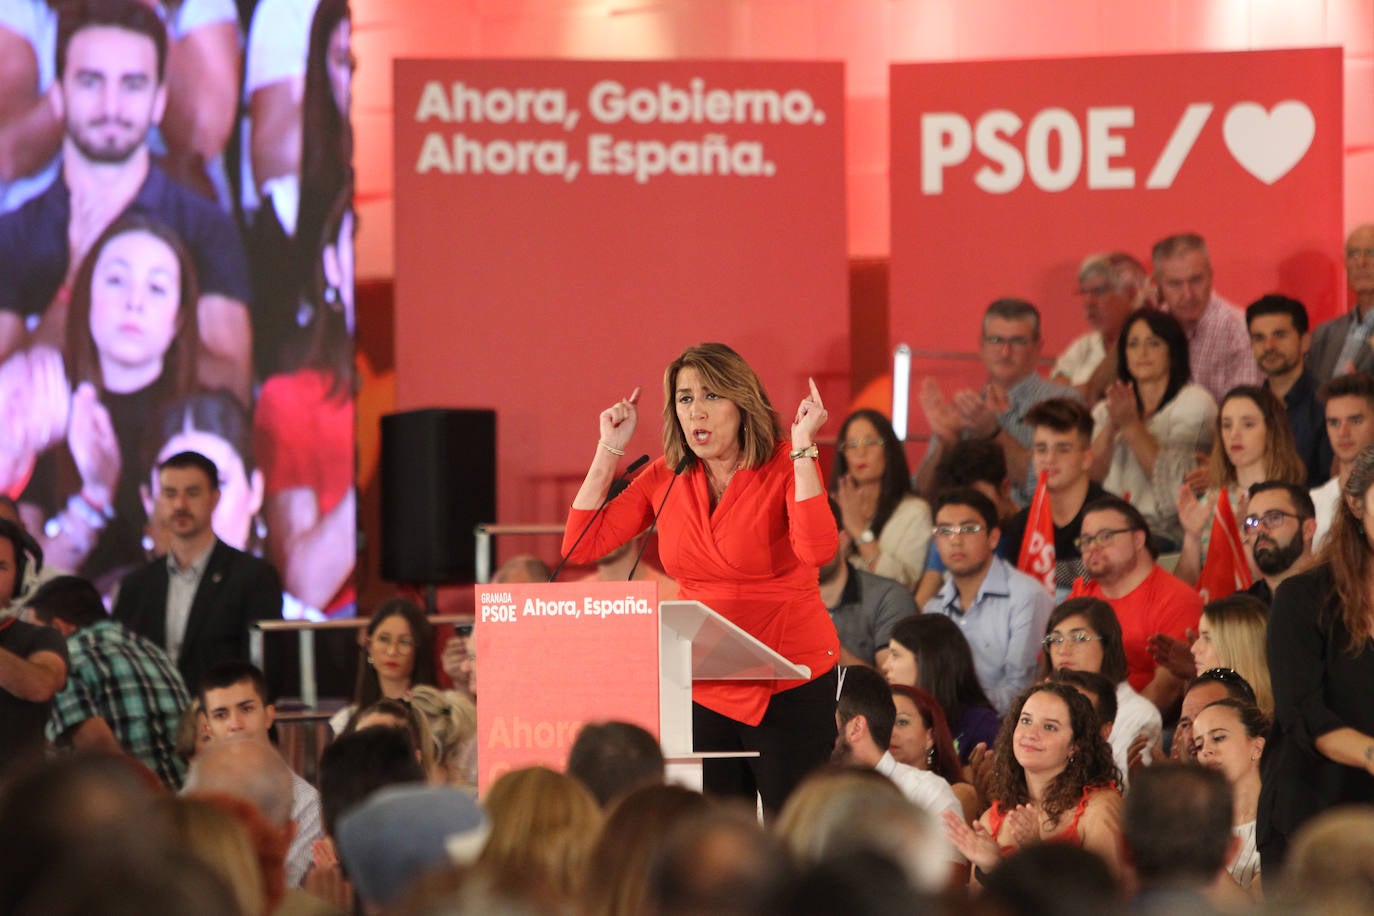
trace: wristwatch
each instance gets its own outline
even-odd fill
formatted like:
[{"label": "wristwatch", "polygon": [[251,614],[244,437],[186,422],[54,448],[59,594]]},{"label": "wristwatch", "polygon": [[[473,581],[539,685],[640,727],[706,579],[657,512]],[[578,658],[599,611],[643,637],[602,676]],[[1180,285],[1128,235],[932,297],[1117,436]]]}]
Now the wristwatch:
[{"label": "wristwatch", "polygon": [[793,448],[789,454],[790,460],[794,461],[803,458],[818,459],[819,455],[819,447],[814,443],[809,446],[804,448]]},{"label": "wristwatch", "polygon": [[856,539],[858,544],[862,545],[872,543],[876,540],[876,536],[871,528],[863,531],[861,535]]}]

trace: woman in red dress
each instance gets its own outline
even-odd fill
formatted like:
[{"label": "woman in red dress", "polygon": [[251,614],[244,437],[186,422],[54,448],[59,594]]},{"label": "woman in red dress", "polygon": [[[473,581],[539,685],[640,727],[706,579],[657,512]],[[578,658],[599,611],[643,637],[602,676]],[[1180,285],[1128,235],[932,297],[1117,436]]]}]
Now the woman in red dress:
[{"label": "woman in red dress", "polygon": [[[593,522],[571,560],[589,562],[649,528],[658,510],[659,554],[663,567],[680,585],[680,598],[705,603],[793,662],[810,667],[810,681],[720,681],[694,685],[693,730],[696,750],[757,750],[761,756],[743,761],[706,761],[705,790],[719,794],[761,796],[766,811],[775,812],[801,777],[827,760],[833,747],[838,637],[819,594],[817,569],[833,557],[839,541],[817,465],[815,437],[828,416],[814,383],[797,408],[788,437],[755,373],[739,355],[723,344],[706,343],[689,348],[665,371],[664,456],[651,463]],[[590,469],[574,501],[564,536],[567,551],[605,498],[638,422],[638,389],[600,414],[600,438]]]}]

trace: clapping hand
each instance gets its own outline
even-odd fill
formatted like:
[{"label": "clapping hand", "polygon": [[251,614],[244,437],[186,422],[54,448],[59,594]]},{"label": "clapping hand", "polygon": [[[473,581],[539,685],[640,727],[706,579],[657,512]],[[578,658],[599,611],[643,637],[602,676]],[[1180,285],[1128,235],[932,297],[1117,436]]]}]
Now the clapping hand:
[{"label": "clapping hand", "polygon": [[[962,428],[967,429],[974,435],[986,438],[994,434],[999,426],[998,413],[992,404],[987,391],[961,390],[954,395],[954,404],[960,415]],[[1005,404],[1005,393],[1000,400]]]},{"label": "clapping hand", "polygon": [[952,845],[970,862],[984,872],[993,870],[1001,862],[1001,852],[996,840],[981,823],[976,823],[971,826],[965,822],[962,816],[952,811],[945,811],[942,816],[947,837]]},{"label": "clapping hand", "polygon": [[1199,499],[1194,490],[1184,483],[1177,489],[1175,502],[1180,524],[1185,534],[1199,537],[1211,519],[1214,507],[1208,502]]},{"label": "clapping hand", "polygon": [[937,382],[931,378],[925,378],[922,383],[919,396],[920,403],[932,433],[947,442],[957,441],[963,421],[959,413],[945,398]]},{"label": "clapping hand", "polygon": [[1106,388],[1105,398],[1109,419],[1117,430],[1141,421],[1141,413],[1132,384],[1118,381]]},{"label": "clapping hand", "polygon": [[82,495],[95,507],[108,507],[112,505],[121,470],[122,459],[119,444],[109,412],[100,401],[93,385],[89,382],[83,382],[78,387],[72,398],[68,445],[82,482]]},{"label": "clapping hand", "polygon": [[1197,639],[1197,633],[1190,629],[1186,631],[1187,640],[1180,640],[1163,633],[1157,633],[1147,639],[1147,645],[1153,660],[1157,666],[1163,667],[1182,680],[1188,681],[1197,675],[1195,661],[1191,653],[1191,643]]}]

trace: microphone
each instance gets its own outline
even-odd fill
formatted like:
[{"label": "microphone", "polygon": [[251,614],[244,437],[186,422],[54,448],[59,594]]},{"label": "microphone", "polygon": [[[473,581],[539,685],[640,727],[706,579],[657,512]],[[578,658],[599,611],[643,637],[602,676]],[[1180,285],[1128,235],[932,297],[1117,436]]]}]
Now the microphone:
[{"label": "microphone", "polygon": [[559,563],[547,581],[552,584],[567,563],[571,555],[580,544],[592,525],[600,515],[611,500],[620,491],[616,489],[615,483],[627,481],[632,474],[650,461],[649,455],[645,454],[634,460],[614,481],[609,488],[606,496],[590,518],[589,518],[571,547],[561,558]]},{"label": "microphone", "polygon": [[674,470],[674,474],[667,489],[654,514],[652,522],[645,534],[638,553],[626,581],[632,581],[647,546],[649,539],[656,529],[657,522],[673,486],[682,473],[694,462],[695,455],[689,452],[679,462]]}]

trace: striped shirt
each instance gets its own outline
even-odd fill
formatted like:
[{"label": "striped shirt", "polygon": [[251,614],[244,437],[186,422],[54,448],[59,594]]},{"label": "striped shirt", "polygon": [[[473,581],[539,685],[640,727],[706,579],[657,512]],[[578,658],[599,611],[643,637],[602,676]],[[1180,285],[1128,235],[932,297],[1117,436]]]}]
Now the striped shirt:
[{"label": "striped shirt", "polygon": [[166,786],[179,788],[185,776],[182,763],[175,753],[175,740],[181,714],[189,704],[189,697],[176,667],[161,648],[111,619],[83,627],[66,639],[69,659],[67,684],[54,698],[46,730],[49,740],[54,742],[90,718],[102,717],[122,746],[156,773]]}]

